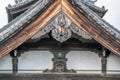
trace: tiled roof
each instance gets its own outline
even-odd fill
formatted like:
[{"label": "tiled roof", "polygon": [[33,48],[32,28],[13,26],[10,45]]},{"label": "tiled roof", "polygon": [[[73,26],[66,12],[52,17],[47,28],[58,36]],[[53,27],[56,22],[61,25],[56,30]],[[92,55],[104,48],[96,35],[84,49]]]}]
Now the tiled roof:
[{"label": "tiled roof", "polygon": [[[36,3],[35,4],[34,6],[33,6],[21,15],[6,25],[1,29],[0,30],[0,41],[4,40],[6,38],[11,34],[13,33],[20,28],[25,24],[30,21],[32,17],[33,17],[44,8],[47,3],[49,3],[49,0],[40,0]],[[82,8],[88,15],[88,17],[91,17],[93,19],[105,29],[109,32],[114,36],[115,36],[115,37],[120,39],[120,32],[111,25],[104,20],[95,13],[89,8],[88,7],[88,6],[93,7],[100,10],[101,11],[105,11],[105,9],[101,8],[101,9],[93,5],[95,4],[89,1],[91,0],[75,0],[75,3],[81,7],[79,8]],[[18,4],[18,6],[23,5],[32,1],[35,1],[33,0],[25,0],[25,1]],[[16,5],[12,6],[15,7],[15,6]]]},{"label": "tiled roof", "polygon": [[6,25],[1,29],[0,30],[0,42],[6,38],[20,28],[25,24],[28,22],[38,13],[49,3],[49,0],[39,0],[38,2],[33,5],[35,6],[33,6],[25,12],[12,21]]},{"label": "tiled roof", "polygon": [[88,16],[86,16],[90,19],[94,19],[100,26],[101,24],[101,28],[102,27],[112,35],[117,38],[120,39],[120,31],[114,28],[114,26],[113,26],[107,22],[95,13],[90,9],[85,6],[87,5],[83,5],[85,4],[79,2],[79,3],[76,1],[75,2],[76,4],[80,6],[79,7],[83,9],[86,13]]},{"label": "tiled roof", "polygon": [[23,0],[23,1],[17,4],[11,5],[13,6],[9,6],[6,8],[11,9],[13,9],[18,8],[22,6],[26,5],[33,2],[34,1],[36,0]]},{"label": "tiled roof", "polygon": [[[13,33],[20,28],[26,23],[30,21],[28,20],[31,20],[32,16],[33,17],[44,8],[47,3],[49,3],[49,0],[40,0],[36,3],[35,4],[34,6],[33,6],[21,15],[9,23],[1,29],[0,30],[0,41],[1,41],[3,40],[11,34]],[[111,25],[104,20],[95,13],[89,8],[88,7],[88,6],[96,8],[96,9],[101,11],[105,11],[105,9],[96,7],[94,4],[95,3],[89,2],[87,2],[91,0],[75,0],[75,3],[81,7],[79,8],[82,8],[88,15],[88,17],[91,17],[105,29],[117,38],[119,38],[120,40],[120,32]],[[33,0],[25,0],[25,1],[18,4],[18,6],[23,5],[32,1],[35,1]],[[16,5],[12,6],[15,7],[15,6]]]}]

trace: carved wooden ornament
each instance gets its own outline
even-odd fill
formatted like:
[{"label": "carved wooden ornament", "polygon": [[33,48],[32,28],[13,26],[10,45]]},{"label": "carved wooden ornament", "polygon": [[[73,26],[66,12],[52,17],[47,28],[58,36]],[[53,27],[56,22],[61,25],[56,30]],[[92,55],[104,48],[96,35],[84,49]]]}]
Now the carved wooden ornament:
[{"label": "carved wooden ornament", "polygon": [[31,39],[35,39],[39,38],[44,35],[50,32],[51,30],[52,32],[52,34],[51,34],[53,38],[62,43],[63,42],[67,40],[71,37],[73,31],[73,33],[75,33],[85,39],[92,39],[88,34],[76,26],[63,12],[60,12],[55,18],[54,20],[50,22],[47,26],[42,28],[36,35],[31,38]]}]

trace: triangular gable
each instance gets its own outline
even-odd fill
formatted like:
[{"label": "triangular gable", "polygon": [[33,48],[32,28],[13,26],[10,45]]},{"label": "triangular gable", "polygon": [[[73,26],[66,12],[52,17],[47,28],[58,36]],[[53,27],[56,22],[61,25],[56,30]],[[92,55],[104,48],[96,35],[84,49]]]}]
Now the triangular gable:
[{"label": "triangular gable", "polygon": [[[50,2],[47,2],[48,5],[44,5],[44,0],[42,2],[41,1],[38,1],[33,7],[26,11],[27,11],[17,18],[18,18],[14,19],[14,21],[13,21],[6,26],[4,27],[6,28],[3,32],[1,32],[0,36],[1,36],[0,42],[1,41],[0,44],[2,45],[0,46],[0,57],[1,57],[9,53],[8,53],[19,46],[27,40],[32,37],[35,33],[37,33],[42,27],[44,27],[48,21],[49,22],[54,16],[60,12],[60,1],[59,0],[54,2],[54,0],[51,0]],[[44,7],[47,8],[47,7],[44,6],[49,6],[50,5],[50,3],[54,3],[47,9],[47,11],[45,11],[40,16],[37,15],[38,17],[36,20],[34,20],[35,17],[33,16],[36,15],[35,13],[36,13],[36,10],[38,12],[40,11],[41,12],[42,10],[41,10],[41,5],[44,5],[42,8],[44,8]],[[24,23],[24,20],[26,20],[25,23],[29,23],[29,24],[27,24],[27,27],[25,26],[24,28],[21,29],[21,27],[20,27],[20,29],[16,27],[16,26],[23,26],[23,24],[22,23]],[[5,34],[4,31],[6,32],[11,32],[11,30],[10,31],[8,27],[10,26],[10,28],[12,28],[15,29],[14,32],[12,32],[13,34],[10,34],[10,33]],[[20,31],[17,31],[17,34],[15,30],[19,29]],[[34,20],[33,22],[30,23],[31,20]],[[30,21],[27,21],[27,19],[30,19]],[[15,25],[17,22],[19,25]],[[26,15],[28,15],[27,17]],[[51,14],[51,15],[48,15]],[[12,23],[15,23],[15,24]],[[15,25],[15,28],[14,25]],[[45,0],[45,1],[47,1]],[[16,22],[16,21],[18,21]],[[8,29],[6,30],[6,29]],[[42,2],[43,2],[43,3]],[[56,8],[55,8],[56,7]],[[29,15],[28,15],[29,14]],[[34,15],[33,15],[34,14]],[[24,18],[25,17],[25,18]],[[23,19],[24,18],[24,19]],[[15,22],[14,21],[15,21]],[[17,28],[17,29],[16,29]],[[16,33],[16,34],[15,34]]]},{"label": "triangular gable", "polygon": [[[27,40],[36,34],[40,30],[55,16],[62,11],[63,12],[75,23],[78,27],[87,33],[93,38],[108,49],[112,52],[118,55],[120,55],[120,40],[113,35],[103,27],[102,28],[103,22],[105,27],[106,26],[112,27],[109,24],[104,21],[97,15],[85,6],[82,4],[75,5],[78,4],[73,2],[75,1],[67,0],[56,0],[52,5],[35,20],[20,31],[16,34],[8,41],[1,45],[0,52],[0,57],[1,57],[7,54],[11,51],[16,48],[22,44]],[[120,35],[119,33],[116,34]],[[114,30],[116,31],[115,28]],[[77,9],[76,7],[77,5]],[[102,21],[102,25],[101,24]],[[4,41],[3,39],[2,41]]]},{"label": "triangular gable", "polygon": [[[101,44],[112,52],[118,55],[120,55],[120,32],[114,29],[111,25],[106,22],[92,11],[85,6],[86,5],[81,4],[77,4],[77,3],[73,1],[73,2],[68,1],[70,2],[67,2],[66,0],[63,2],[65,2],[64,7],[66,7],[66,10],[64,11],[68,16],[69,14],[69,18],[75,22],[77,26],[78,26],[89,34],[93,38]],[[72,4],[70,4],[68,3],[71,2],[70,3]],[[115,35],[112,34],[114,33]],[[108,30],[109,29],[111,30]]]},{"label": "triangular gable", "polygon": [[51,38],[52,37],[57,41],[61,42],[62,43],[66,41],[72,37],[73,33],[80,37],[81,38],[85,40],[89,40],[93,41],[91,37],[85,32],[76,26],[75,23],[72,22],[67,16],[68,15],[63,14],[65,13],[61,11],[61,12],[57,14],[57,15],[54,17],[55,18],[50,21],[49,22],[46,26],[42,28],[39,32],[32,37],[28,42],[33,40],[38,41],[42,38],[41,37],[49,33],[50,33]]}]

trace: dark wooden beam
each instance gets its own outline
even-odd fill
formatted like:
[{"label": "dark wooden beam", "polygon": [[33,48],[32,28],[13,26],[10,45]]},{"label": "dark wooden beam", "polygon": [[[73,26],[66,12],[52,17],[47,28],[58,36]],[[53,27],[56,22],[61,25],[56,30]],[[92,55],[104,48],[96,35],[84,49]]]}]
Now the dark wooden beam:
[{"label": "dark wooden beam", "polygon": [[102,68],[101,72],[104,77],[106,75],[107,67],[107,59],[102,57],[101,60],[101,64]]},{"label": "dark wooden beam", "polygon": [[90,42],[84,43],[76,39],[72,38],[71,38],[63,43],[60,43],[53,39],[49,38],[45,38],[43,39],[39,40],[41,41],[35,42],[27,42],[18,47],[19,50],[55,50],[53,49],[58,50],[79,50],[80,52],[80,50],[84,51],[82,50],[87,51],[93,51],[97,50],[98,51],[99,50],[100,52],[102,47],[99,43],[95,42]]},{"label": "dark wooden beam", "polygon": [[106,76],[107,72],[107,59],[109,56],[111,52],[105,48],[102,49],[101,58],[101,72],[103,76]]},{"label": "dark wooden beam", "polygon": [[13,50],[10,54],[12,58],[12,71],[13,75],[16,75],[18,71],[18,54],[17,50]]},{"label": "dark wooden beam", "polygon": [[18,71],[18,58],[16,57],[17,58],[12,58],[12,63],[13,69],[12,72],[13,70],[13,75],[16,75]]}]

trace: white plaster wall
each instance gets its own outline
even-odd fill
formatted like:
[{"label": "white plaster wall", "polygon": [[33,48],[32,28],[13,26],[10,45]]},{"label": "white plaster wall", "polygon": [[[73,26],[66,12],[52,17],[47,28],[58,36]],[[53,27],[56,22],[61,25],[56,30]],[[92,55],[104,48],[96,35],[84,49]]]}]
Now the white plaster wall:
[{"label": "white plaster wall", "polygon": [[[114,55],[115,54],[110,54],[109,58],[106,60],[108,60],[107,65],[107,70],[119,70],[120,71],[120,56]],[[120,73],[120,72],[119,72],[119,73]]]},{"label": "white plaster wall", "polygon": [[12,71],[12,57],[11,59],[10,55],[7,55],[3,57],[0,59],[0,73],[11,73]]},{"label": "white plaster wall", "polygon": [[52,60],[50,60],[54,57],[53,56],[49,51],[28,51],[30,52],[25,52],[24,55],[23,53],[19,59],[19,70],[40,70],[51,69],[52,67]]},{"label": "white plaster wall", "polygon": [[88,51],[71,51],[67,56],[68,60],[67,65],[68,69],[84,70],[101,70],[101,60],[99,56],[98,58],[98,55],[92,52]]},{"label": "white plaster wall", "polygon": [[[52,60],[53,56],[49,51],[28,51],[30,52],[26,52],[19,57],[19,65],[18,63],[19,70],[27,70],[31,70],[31,73],[35,73],[39,72],[36,70],[41,70],[50,69],[54,66],[51,65],[53,64],[51,58]],[[101,59],[98,55],[93,52],[87,51],[71,51],[67,54],[68,62],[67,60],[67,65],[68,69],[83,70],[101,70]],[[108,74],[109,73],[114,73],[112,72],[117,73],[115,72],[120,73],[120,57],[113,54],[111,54],[107,60],[108,60],[107,65]],[[10,56],[8,55],[4,56],[4,57],[0,59],[0,73],[11,73],[12,71],[12,60]],[[30,73],[30,71],[24,71],[28,73]],[[1,71],[1,70],[5,70],[6,71]],[[22,71],[18,71],[20,72]]]}]

